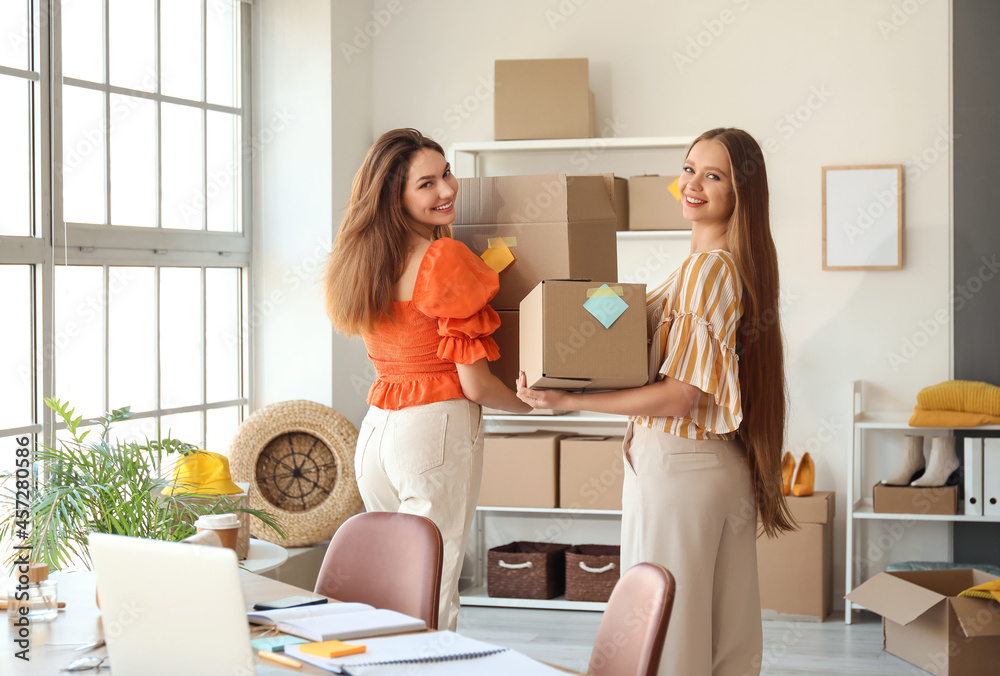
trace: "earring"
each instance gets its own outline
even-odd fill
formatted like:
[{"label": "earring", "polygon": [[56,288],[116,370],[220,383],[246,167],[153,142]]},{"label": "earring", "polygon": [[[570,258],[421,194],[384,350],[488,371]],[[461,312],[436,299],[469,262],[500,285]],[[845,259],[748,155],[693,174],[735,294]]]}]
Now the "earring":
[{"label": "earring", "polygon": [[889,478],[881,481],[882,485],[906,486],[922,475],[925,467],[925,460],[923,452],[923,437],[918,435],[905,435],[904,440],[904,449],[899,459],[895,473]]},{"label": "earring", "polygon": [[910,486],[927,487],[936,487],[945,486],[948,482],[949,476],[959,468],[959,463],[953,439],[948,437],[931,437],[930,462],[923,476],[911,482]]}]

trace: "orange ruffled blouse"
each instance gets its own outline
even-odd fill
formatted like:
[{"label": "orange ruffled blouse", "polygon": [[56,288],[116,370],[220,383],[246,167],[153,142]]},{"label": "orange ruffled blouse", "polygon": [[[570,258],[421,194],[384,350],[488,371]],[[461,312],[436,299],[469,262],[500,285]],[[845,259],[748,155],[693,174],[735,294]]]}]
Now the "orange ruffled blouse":
[{"label": "orange ruffled blouse", "polygon": [[498,274],[460,242],[449,238],[441,238],[432,242],[420,263],[411,301],[395,301],[394,320],[385,320],[372,333],[362,336],[378,377],[369,391],[367,403],[381,409],[392,410],[464,397],[455,364],[471,364],[483,358],[494,361],[500,357],[498,346],[491,336],[500,325],[499,315],[487,304],[499,290]]}]

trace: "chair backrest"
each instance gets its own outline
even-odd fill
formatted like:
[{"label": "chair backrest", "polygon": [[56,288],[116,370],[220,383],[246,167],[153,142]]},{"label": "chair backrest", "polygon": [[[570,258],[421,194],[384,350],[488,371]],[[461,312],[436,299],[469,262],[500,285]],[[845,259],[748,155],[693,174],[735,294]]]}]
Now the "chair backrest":
[{"label": "chair backrest", "polygon": [[639,563],[625,572],[613,590],[601,621],[587,673],[592,676],[656,676],[673,604],[675,589],[674,577],[664,567],[650,563]]},{"label": "chair backrest", "polygon": [[424,620],[429,628],[437,628],[443,553],[443,539],[437,526],[427,518],[410,514],[386,512],[369,512],[353,516],[342,524],[331,540],[317,579],[315,592],[345,602],[363,602],[379,608],[391,609]]}]

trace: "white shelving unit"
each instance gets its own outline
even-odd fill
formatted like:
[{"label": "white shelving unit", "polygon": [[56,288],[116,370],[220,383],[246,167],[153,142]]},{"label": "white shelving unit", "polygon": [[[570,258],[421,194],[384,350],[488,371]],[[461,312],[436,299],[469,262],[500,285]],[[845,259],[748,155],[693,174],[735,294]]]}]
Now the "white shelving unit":
[{"label": "white shelving unit", "polygon": [[[534,608],[603,611],[607,604],[566,601],[563,597],[547,600],[541,600],[489,597],[486,590],[486,568],[488,547],[504,543],[487,543],[485,520],[497,516],[516,516],[530,519],[555,517],[579,519],[620,520],[621,511],[494,507],[478,507],[473,527],[475,555],[475,569],[472,586],[461,594],[462,605],[476,606]],[[477,177],[481,175],[480,156],[487,153],[593,152],[624,150],[685,149],[694,139],[693,135],[665,137],[557,139],[549,140],[468,142],[452,143],[446,151],[447,158],[456,174]],[[486,432],[516,432],[544,429],[591,434],[615,432],[621,434],[628,419],[624,416],[592,413],[573,412],[562,415],[549,416],[529,415],[485,415]],[[681,231],[626,231],[617,233],[618,241],[690,241],[691,230]],[[472,171],[465,170],[466,162],[471,162]],[[457,169],[460,160],[464,165],[462,170]]]},{"label": "white shelving unit", "polygon": [[[856,544],[855,520],[898,520],[983,523],[1000,522],[1000,516],[898,514],[888,513],[874,513],[871,498],[863,497],[861,491],[873,482],[862,482],[866,431],[893,431],[923,435],[935,435],[950,434],[957,430],[974,432],[1000,431],[1000,425],[987,425],[974,427],[954,428],[913,427],[908,424],[909,413],[865,413],[863,380],[853,382],[852,405],[852,430],[848,457],[847,494],[848,516],[846,526],[846,546],[845,589],[848,593],[863,581],[855,578],[854,556]],[[852,610],[862,608],[850,601],[846,601],[845,624],[852,624]]]},{"label": "white shelving unit", "polygon": [[685,148],[694,140],[694,136],[670,136],[672,137],[595,138],[507,141],[469,142],[457,142],[450,145],[446,152],[448,160],[455,170],[461,153],[472,158],[473,166],[473,173],[460,172],[459,175],[476,177],[480,175],[479,155],[485,153],[524,152],[557,152],[653,149]]}]

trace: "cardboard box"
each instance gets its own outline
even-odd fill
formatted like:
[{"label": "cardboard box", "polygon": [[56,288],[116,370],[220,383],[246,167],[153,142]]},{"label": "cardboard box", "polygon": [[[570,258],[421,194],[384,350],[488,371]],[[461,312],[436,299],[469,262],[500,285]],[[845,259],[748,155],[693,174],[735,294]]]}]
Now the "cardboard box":
[{"label": "cardboard box", "polygon": [[584,305],[593,300],[602,285],[601,281],[590,282],[549,280],[541,282],[521,303],[520,330],[520,361],[529,387],[575,390],[596,390],[629,388],[646,384],[648,380],[648,357],[646,331],[645,285],[608,283],[626,305],[623,313],[607,328]]},{"label": "cardboard box", "polygon": [[486,434],[484,441],[483,479],[478,504],[488,506],[555,508],[558,504],[558,488],[559,440],[566,435],[554,432],[539,431],[525,434]]},{"label": "cardboard box", "polygon": [[786,497],[789,509],[799,525],[799,530],[785,533],[773,539],[762,536],[757,539],[757,553],[762,615],[765,619],[779,619],[775,616],[796,616],[796,619],[823,621],[832,610],[833,568],[833,525],[835,513],[835,492],[816,491],[812,497]]},{"label": "cardboard box", "polygon": [[522,299],[543,279],[561,278],[617,280],[617,257],[616,218],[603,176],[572,176],[553,174],[548,175],[472,178],[460,179],[453,236],[467,245],[475,254],[480,255],[501,237],[515,259],[500,272],[500,290],[490,303],[495,310],[517,310]]},{"label": "cardboard box", "polygon": [[[519,311],[497,311],[501,319],[501,326],[492,335],[499,348],[501,356],[499,360],[490,363],[491,372],[507,386],[514,390],[519,370]],[[566,411],[550,409],[533,409],[528,415],[560,415]],[[504,415],[511,415],[508,411],[483,407],[483,414]]]},{"label": "cardboard box", "polygon": [[691,223],[684,218],[680,199],[671,192],[670,187],[678,177],[674,176],[645,175],[631,177],[629,181],[629,230],[691,230]]},{"label": "cardboard box", "polygon": [[595,136],[593,96],[589,88],[589,63],[587,58],[575,59],[495,60],[494,127],[494,140],[586,138]]},{"label": "cardboard box", "polygon": [[877,513],[952,515],[958,514],[958,486],[930,487],[890,486],[880,484],[876,484],[873,489],[873,511]]},{"label": "cardboard box", "polygon": [[845,597],[883,617],[883,646],[885,650],[918,667],[938,676],[984,676],[988,674],[1000,674],[1000,614],[995,611],[996,602],[984,599],[957,597],[961,591],[998,578],[971,568],[948,570],[883,572],[866,581]]},{"label": "cardboard box", "polygon": [[[598,175],[603,178],[607,187],[617,221],[616,231],[627,231],[629,228],[629,192],[628,187],[629,183],[627,179],[618,177],[611,173],[605,173],[601,174],[589,174],[590,175]],[[581,176],[587,176],[588,174],[584,174]]]},{"label": "cardboard box", "polygon": [[623,438],[619,436],[575,436],[562,439],[560,443],[559,460],[560,475],[559,504],[561,508],[579,509],[622,510],[622,492],[624,476],[624,463],[622,455]]}]

